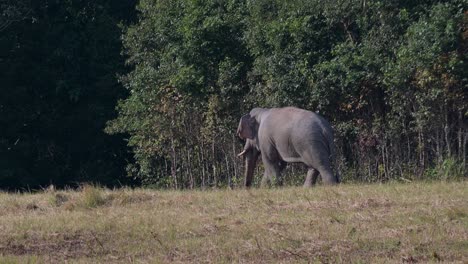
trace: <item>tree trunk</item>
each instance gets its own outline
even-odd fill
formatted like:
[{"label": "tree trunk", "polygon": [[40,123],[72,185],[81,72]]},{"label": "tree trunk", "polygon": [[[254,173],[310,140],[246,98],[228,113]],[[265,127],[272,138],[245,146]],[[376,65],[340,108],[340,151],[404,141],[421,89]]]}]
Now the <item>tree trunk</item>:
[{"label": "tree trunk", "polygon": [[458,159],[461,160],[463,159],[463,121],[463,115],[461,111],[459,111],[458,114],[458,136]]},{"label": "tree trunk", "polygon": [[465,177],[467,173],[466,159],[467,157],[467,146],[468,132],[466,131],[464,131],[463,148],[463,167]]},{"label": "tree trunk", "polygon": [[448,116],[448,112],[446,109],[445,118],[444,132],[446,144],[447,150],[447,154],[449,158],[452,157],[451,147],[450,136],[450,130]]},{"label": "tree trunk", "polygon": [[171,146],[172,160],[171,173],[173,180],[173,187],[176,189],[178,189],[177,176],[176,174],[177,160],[175,147],[175,143],[173,137],[171,140]]},{"label": "tree trunk", "polygon": [[214,187],[216,187],[218,186],[218,182],[217,171],[216,164],[215,147],[215,143],[213,139],[212,141],[211,147],[212,161],[212,169],[213,177]]},{"label": "tree trunk", "polygon": [[204,142],[202,138],[201,143],[201,151],[200,149],[201,154],[201,158],[202,174],[202,188],[204,189],[206,186],[206,180],[205,167],[204,150]]}]

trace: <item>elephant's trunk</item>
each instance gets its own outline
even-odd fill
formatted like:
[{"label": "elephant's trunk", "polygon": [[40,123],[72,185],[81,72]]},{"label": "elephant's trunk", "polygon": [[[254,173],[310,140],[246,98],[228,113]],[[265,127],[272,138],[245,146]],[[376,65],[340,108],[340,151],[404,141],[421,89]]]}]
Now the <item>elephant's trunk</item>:
[{"label": "elephant's trunk", "polygon": [[245,187],[249,187],[251,186],[253,177],[254,171],[259,154],[259,152],[255,149],[249,149],[245,154]]}]

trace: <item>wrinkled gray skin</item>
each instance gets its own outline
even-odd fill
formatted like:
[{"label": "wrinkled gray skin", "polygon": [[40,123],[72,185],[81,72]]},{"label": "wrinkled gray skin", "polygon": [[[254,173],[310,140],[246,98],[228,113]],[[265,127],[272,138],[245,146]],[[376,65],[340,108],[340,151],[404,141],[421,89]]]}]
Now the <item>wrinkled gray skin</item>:
[{"label": "wrinkled gray skin", "polygon": [[283,108],[255,108],[241,118],[237,132],[238,137],[247,140],[244,149],[239,155],[245,157],[245,187],[251,186],[254,171],[258,157],[261,155],[265,170],[261,185],[264,186],[272,182],[272,177],[276,178],[278,184],[282,185],[281,171],[285,168],[286,163],[299,162],[304,163],[308,169],[307,175],[304,184],[306,188],[314,185],[320,173],[324,184],[335,184],[339,182],[339,177],[334,175],[331,167],[331,163],[334,156],[333,131],[330,125],[324,118],[313,112],[291,107]]}]

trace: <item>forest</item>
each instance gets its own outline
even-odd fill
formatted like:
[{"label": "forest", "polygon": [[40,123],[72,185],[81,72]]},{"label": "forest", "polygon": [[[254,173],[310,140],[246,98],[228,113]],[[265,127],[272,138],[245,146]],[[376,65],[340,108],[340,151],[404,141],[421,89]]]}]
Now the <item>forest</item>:
[{"label": "forest", "polygon": [[[93,183],[108,187],[135,186],[182,189],[228,187],[240,187],[243,179],[243,161],[237,157],[244,143],[235,135],[239,118],[255,107],[273,107],[294,106],[316,112],[328,119],[334,128],[338,169],[344,182],[371,182],[466,179],[468,175],[467,157],[468,137],[468,2],[464,0],[435,1],[431,0],[329,0],[291,1],[271,0],[68,0],[64,1],[0,0],[0,190],[31,190],[43,188],[51,184],[60,187],[74,187],[84,183]],[[303,181],[305,170],[300,164],[288,165],[286,179],[289,185]],[[256,174],[263,173],[261,165]]]}]

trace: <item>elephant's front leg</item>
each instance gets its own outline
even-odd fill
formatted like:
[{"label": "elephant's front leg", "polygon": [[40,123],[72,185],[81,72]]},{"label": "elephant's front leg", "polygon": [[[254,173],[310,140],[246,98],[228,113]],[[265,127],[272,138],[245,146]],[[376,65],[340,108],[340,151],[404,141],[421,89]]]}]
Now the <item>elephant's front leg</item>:
[{"label": "elephant's front leg", "polygon": [[319,171],[312,168],[309,168],[307,174],[304,184],[304,187],[312,187],[316,183],[319,173]]},{"label": "elephant's front leg", "polygon": [[271,185],[273,181],[273,177],[280,183],[278,184],[282,184],[280,172],[280,165],[278,161],[276,160],[273,161],[267,158],[266,156],[262,155],[262,159],[265,169],[265,171],[262,179],[261,184],[262,187],[266,187],[270,184]]},{"label": "elephant's front leg", "polygon": [[271,183],[272,182],[270,174],[268,171],[269,170],[265,168],[264,174],[261,181],[260,186],[263,188],[268,187]]}]

